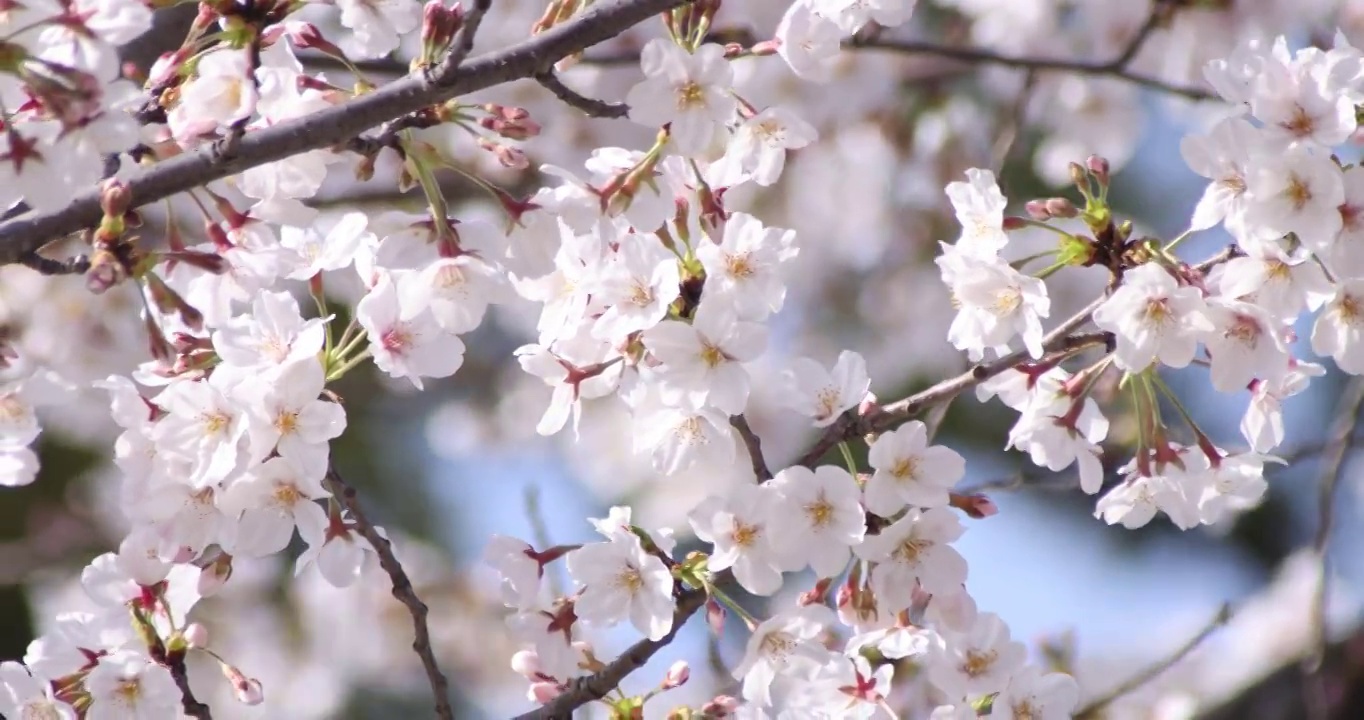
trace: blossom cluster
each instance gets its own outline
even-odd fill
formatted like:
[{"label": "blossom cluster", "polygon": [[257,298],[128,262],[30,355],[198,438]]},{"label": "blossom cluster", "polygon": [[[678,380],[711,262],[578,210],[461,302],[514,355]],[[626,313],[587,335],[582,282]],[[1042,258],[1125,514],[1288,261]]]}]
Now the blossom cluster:
[{"label": "blossom cluster", "polygon": [[[664,642],[701,606],[714,624],[736,615],[751,634],[733,673],[741,698],[716,696],[702,715],[890,718],[912,696],[932,718],[1066,718],[1079,709],[1080,689],[1066,673],[1033,661],[999,615],[979,611],[969,591],[962,518],[993,514],[988,498],[958,491],[966,460],[933,440],[933,423],[899,417],[876,402],[864,356],[846,349],[832,366],[802,356],[787,364],[778,381],[784,411],[838,442],[843,464],[810,457],[771,474],[745,417],[798,261],[810,238],[739,209],[732,197],[781,182],[791,154],[820,140],[800,109],[746,97],[736,67],[759,62],[816,83],[833,79],[847,52],[843,43],[867,27],[894,28],[910,20],[914,0],[800,0],[784,8],[773,39],[746,48],[707,41],[717,2],[698,2],[669,13],[668,36],[647,41],[639,54],[643,78],[625,93],[629,121],[655,135],[649,148],[597,147],[579,170],[541,165],[549,184],[521,200],[479,178],[507,223],[455,217],[435,177],[469,151],[506,170],[529,164],[518,143],[541,132],[524,108],[450,101],[413,115],[374,142],[303,153],[190,192],[203,228],[202,242],[186,243],[179,209],[168,212],[165,248],[132,243],[125,161],[162,159],[330,108],[359,93],[305,71],[296,50],[318,50],[342,61],[384,56],[419,29],[422,68],[449,49],[463,10],[404,2],[338,2],[341,40],[324,38],[316,6],[204,4],[196,38],[151,67],[143,93],[117,75],[114,47],[150,28],[151,10],[132,0],[20,4],[0,15],[0,207],[58,208],[61,188],[102,184],[104,213],[86,286],[97,294],[135,285],[148,360],[134,371],[97,380],[120,432],[113,444],[126,537],[85,569],[81,582],[97,612],[64,612],[19,663],[0,664],[0,715],[160,718],[181,707],[187,653],[212,656],[242,703],[261,703],[265,688],[217,654],[190,609],[228,584],[236,566],[305,545],[294,566],[345,589],[370,571],[387,533],[363,522],[331,466],[330,443],[346,431],[346,410],[331,384],[364,364],[417,389],[462,368],[467,337],[497,304],[539,304],[534,340],[513,352],[520,368],[549,388],[538,434],[579,433],[586,404],[618,402],[630,417],[628,447],[663,482],[699,470],[747,477],[687,512],[690,534],[708,550],[679,556],[672,531],[642,529],[623,506],[593,523],[602,541],[542,548],[497,535],[484,556],[499,571],[509,627],[524,647],[511,661],[534,703],[551,703],[607,664],[594,653],[591,634],[626,622],[644,638]],[[1101,404],[1126,390],[1140,429],[1135,456],[1097,503],[1097,517],[1136,528],[1162,512],[1181,528],[1222,522],[1261,501],[1265,466],[1285,437],[1280,404],[1325,369],[1292,353],[1293,325],[1316,311],[1310,346],[1349,373],[1363,372],[1364,175],[1330,153],[1357,134],[1356,106],[1364,102],[1364,56],[1340,36],[1331,51],[1249,46],[1207,67],[1207,82],[1238,112],[1182,146],[1190,168],[1211,180],[1188,233],[1222,225],[1236,240],[1235,253],[1195,266],[1116,220],[1107,199],[1113,168],[1103,157],[1068,166],[1084,207],[1060,197],[1028,203],[1028,217],[1013,216],[992,172],[973,168],[946,189],[962,229],[936,260],[957,311],[946,338],[982,372],[976,395],[1019,411],[1006,443],[1052,473],[1075,467],[1085,493],[1104,490],[1109,423]],[[0,486],[34,482],[39,409],[78,385],[0,342]],[[1241,429],[1249,450],[1229,453],[1202,432],[1156,370],[1205,365],[1215,390],[1252,393]],[[336,167],[368,179],[382,163],[426,198],[424,211],[320,213],[310,205]],[[1091,309],[1103,341],[1067,344],[1077,324],[1055,330],[1047,279],[1079,266],[1106,268],[1111,288]],[[731,583],[758,597],[776,596],[812,573],[812,587],[760,619],[729,595]],[[1038,226],[1061,237],[1055,251],[1013,260],[1010,233]],[[561,558],[575,588],[557,596],[543,575]],[[675,670],[637,704],[687,681],[685,667]],[[1073,372],[1063,366],[1107,343],[1102,357]],[[1188,435],[1166,423],[1165,408],[1175,407]],[[1056,261],[1038,273],[1025,270],[1043,256]]]},{"label": "blossom cluster", "polygon": [[[1008,352],[1008,340],[1018,335],[1033,360],[1043,360],[1041,321],[1049,313],[1045,284],[1021,274],[998,254],[1007,241],[1006,225],[1042,224],[1063,236],[1057,253],[1062,264],[1113,263],[1114,289],[1093,311],[1094,324],[1114,335],[1113,353],[1075,375],[1050,360],[1019,366],[980,386],[981,399],[996,396],[1021,414],[1009,436],[1009,446],[1027,452],[1035,464],[1057,471],[1076,463],[1085,492],[1097,493],[1104,483],[1100,449],[1110,426],[1092,395],[1100,376],[1111,367],[1121,372],[1141,421],[1141,437],[1135,458],[1120,471],[1126,478],[1106,493],[1095,512],[1109,522],[1137,528],[1161,511],[1181,528],[1214,523],[1258,503],[1265,491],[1264,466],[1284,438],[1281,400],[1302,391],[1325,368],[1293,354],[1294,326],[1304,313],[1320,310],[1311,328],[1311,349],[1349,373],[1360,373],[1358,250],[1358,201],[1347,194],[1358,167],[1342,165],[1331,152],[1356,133],[1355,107],[1364,84],[1364,55],[1338,35],[1334,49],[1289,52],[1282,37],[1269,49],[1252,46],[1207,68],[1208,80],[1238,112],[1216,123],[1207,135],[1186,137],[1181,149],[1192,170],[1212,180],[1194,212],[1187,235],[1220,224],[1235,238],[1232,256],[1209,266],[1191,266],[1173,257],[1170,248],[1126,238],[1118,247],[1101,233],[1114,227],[1103,202],[1109,170],[1101,161],[1075,170],[1087,203],[1083,210],[1059,198],[1029,207],[1032,217],[1004,219],[1005,200],[988,171],[969,171],[969,183],[953,183],[948,190],[965,230],[937,261],[961,308],[950,339],[975,357]],[[1221,392],[1249,391],[1252,399],[1240,426],[1247,451],[1227,453],[1202,432],[1155,372],[1156,367],[1183,368],[1195,363],[1206,366],[1211,386]],[[1164,399],[1174,403],[1195,442],[1183,446],[1171,440],[1159,406]],[[1095,237],[1069,231],[1049,221],[1079,217],[1095,231]]]}]

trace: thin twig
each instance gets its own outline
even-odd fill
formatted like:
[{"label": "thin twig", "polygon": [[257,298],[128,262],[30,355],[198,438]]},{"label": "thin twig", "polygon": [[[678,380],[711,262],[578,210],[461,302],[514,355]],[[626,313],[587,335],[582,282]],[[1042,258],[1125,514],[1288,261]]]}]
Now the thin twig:
[{"label": "thin twig", "polygon": [[433,74],[433,80],[437,84],[451,80],[457,75],[464,61],[472,50],[476,35],[486,14],[491,6],[491,0],[475,0],[473,8],[465,14],[462,25],[452,44],[451,50]]},{"label": "thin twig", "polygon": [[736,429],[743,440],[750,458],[755,476],[759,482],[763,482],[774,477],[766,464],[762,453],[760,439],[749,425],[744,415],[741,414],[730,418],[731,425]]},{"label": "thin twig", "polygon": [[1327,619],[1329,580],[1328,546],[1333,526],[1336,489],[1343,475],[1344,460],[1358,416],[1364,403],[1364,376],[1351,379],[1341,398],[1321,460],[1319,485],[1318,524],[1313,544],[1319,565],[1319,576],[1314,598],[1312,619],[1315,642],[1303,666],[1308,673],[1320,669],[1328,641]]},{"label": "thin twig", "polygon": [[[965,390],[1030,360],[1027,350],[1020,350],[990,362],[980,363],[960,375],[940,382],[914,395],[881,407],[879,411],[869,418],[846,413],[826,429],[816,442],[796,463],[812,468],[826,453],[840,442],[870,433],[883,431],[929,407],[948,400]],[[1111,342],[1113,336],[1109,333],[1069,334],[1089,320],[1094,311],[1108,297],[1106,292],[1068,319],[1043,338],[1042,345],[1046,351],[1074,354],[1090,347]]]},{"label": "thin twig", "polygon": [[1017,139],[1021,135],[1027,106],[1037,85],[1037,72],[1031,70],[1026,73],[1023,84],[1011,107],[1004,117],[1005,121],[999,132],[994,145],[991,150],[991,160],[998,176],[1002,176],[1005,169],[1017,144]]},{"label": "thin twig", "polygon": [[[625,30],[687,0],[600,0],[571,20],[510,47],[462,62],[457,72],[410,75],[346,102],[245,134],[230,159],[220,159],[208,148],[185,152],[135,172],[126,179],[132,207],[140,207],[237,173],[311,150],[334,147],[383,123],[448,99],[539,74],[559,60],[619,34]],[[56,210],[29,213],[0,223],[0,265],[13,263],[54,239],[97,224],[102,217],[99,189],[91,188]]]},{"label": "thin twig", "polygon": [[582,111],[590,116],[605,118],[622,118],[627,116],[629,112],[629,106],[623,103],[613,103],[587,97],[581,94],[564,84],[554,72],[550,70],[535,76],[536,81],[551,92],[560,100],[566,104]]},{"label": "thin twig", "polygon": [[991,64],[1023,70],[1067,72],[1096,77],[1109,77],[1163,92],[1195,100],[1215,100],[1220,98],[1216,94],[1198,87],[1175,85],[1153,77],[1138,74],[1123,67],[1115,67],[1112,61],[1098,62],[1049,58],[1008,56],[977,48],[952,47],[929,42],[878,37],[874,38],[854,38],[845,43],[846,48],[877,50],[913,55],[930,55],[971,64]]},{"label": "thin twig", "polygon": [[603,698],[620,684],[628,675],[644,665],[659,650],[671,643],[682,625],[704,605],[707,595],[703,589],[693,589],[682,592],[673,616],[673,623],[670,632],[659,640],[644,640],[636,643],[595,674],[570,681],[567,689],[548,703],[536,709],[518,716],[513,720],[571,720],[574,710],[587,704]]},{"label": "thin twig", "polygon": [[435,716],[441,720],[453,720],[454,714],[449,699],[448,681],[440,669],[433,652],[427,620],[428,608],[418,596],[400,561],[395,556],[391,544],[369,520],[360,505],[355,489],[344,481],[335,469],[329,468],[327,478],[333,493],[338,496],[353,518],[358,531],[374,548],[382,568],[392,581],[392,595],[406,606],[412,618],[414,629],[413,651],[418,655],[427,675],[435,701]]},{"label": "thin twig", "polygon": [[208,705],[197,700],[190,686],[185,661],[184,653],[179,653],[167,659],[168,668],[176,685],[180,689],[182,709],[185,715],[201,720],[212,720],[212,714]]},{"label": "thin twig", "polygon": [[1208,624],[1170,656],[1153,664],[1130,678],[1109,692],[1092,701],[1075,713],[1074,717],[1078,720],[1089,720],[1099,717],[1099,713],[1112,702],[1135,691],[1178,663],[1191,653],[1219,628],[1227,624],[1233,614],[1230,603],[1224,603]]},{"label": "thin twig", "polygon": [[90,264],[88,257],[82,254],[71,257],[64,260],[56,260],[39,255],[35,252],[20,258],[19,262],[25,266],[43,275],[60,275],[83,274],[89,270]]},{"label": "thin twig", "polygon": [[[524,493],[524,503],[528,521],[531,527],[531,537],[537,547],[543,550],[552,547],[548,530],[540,500],[540,492],[538,486],[532,484],[526,486]],[[552,598],[563,596],[561,579],[559,573],[554,571],[562,569],[562,564],[556,564],[547,577]]]},{"label": "thin twig", "polygon": [[1123,70],[1131,63],[1154,31],[1163,23],[1168,21],[1170,12],[1174,9],[1173,0],[1154,0],[1149,13],[1144,21],[1124,48],[1108,65],[1112,70]]}]

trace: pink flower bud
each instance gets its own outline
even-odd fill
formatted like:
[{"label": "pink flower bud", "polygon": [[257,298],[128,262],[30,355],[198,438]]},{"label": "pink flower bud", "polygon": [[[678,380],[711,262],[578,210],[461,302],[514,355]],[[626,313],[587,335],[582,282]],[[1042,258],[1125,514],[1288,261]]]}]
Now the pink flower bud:
[{"label": "pink flower bud", "polygon": [[224,675],[232,685],[237,700],[245,705],[252,706],[260,704],[263,700],[263,689],[260,682],[253,678],[247,678],[239,670],[232,666],[224,664],[221,667]]},{"label": "pink flower bud", "polygon": [[977,493],[966,495],[953,493],[950,497],[951,505],[961,510],[970,517],[974,519],[982,519],[998,513],[998,508],[986,495]]},{"label": "pink flower bud", "polygon": [[531,684],[528,694],[528,698],[535,702],[543,705],[551,701],[556,697],[561,694],[562,690],[558,684],[550,682],[536,682]]},{"label": "pink flower bud", "polygon": [[731,696],[723,695],[719,695],[706,703],[702,708],[702,713],[708,717],[721,718],[725,718],[730,716],[736,711],[740,704],[738,700]]},{"label": "pink flower bud", "polygon": [[1045,201],[1036,199],[1028,201],[1025,205],[1025,210],[1032,219],[1040,221],[1045,221],[1051,219],[1052,215],[1048,210]]},{"label": "pink flower bud", "polygon": [[183,630],[182,635],[187,645],[192,648],[206,646],[209,639],[209,634],[207,628],[199,623],[191,623]]},{"label": "pink flower bud", "polygon": [[870,417],[875,415],[880,412],[880,407],[876,396],[868,391],[858,405],[858,415],[864,417]]},{"label": "pink flower bud", "polygon": [[529,679],[535,679],[541,675],[541,668],[538,658],[538,654],[532,650],[522,650],[517,652],[512,656],[511,663],[511,667],[513,671]]},{"label": "pink flower bud", "polygon": [[1098,155],[1090,155],[1086,161],[1086,167],[1100,185],[1106,188],[1109,184],[1110,166],[1108,160]]},{"label": "pink flower bud", "polygon": [[688,681],[690,674],[689,666],[687,662],[683,660],[678,660],[669,668],[662,686],[663,690],[673,689],[682,685]]}]

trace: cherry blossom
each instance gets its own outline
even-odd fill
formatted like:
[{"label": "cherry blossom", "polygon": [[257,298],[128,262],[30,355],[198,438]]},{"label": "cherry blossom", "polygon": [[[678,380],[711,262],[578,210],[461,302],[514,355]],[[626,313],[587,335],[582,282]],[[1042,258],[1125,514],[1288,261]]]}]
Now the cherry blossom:
[{"label": "cherry blossom", "polygon": [[1024,667],[1027,651],[1024,644],[1011,640],[1008,626],[994,613],[982,613],[976,619],[969,632],[959,635],[948,634],[945,643],[930,650],[927,662],[929,676],[932,682],[951,699],[973,699],[998,693],[1005,688],[1014,674]]},{"label": "cherry blossom", "polygon": [[659,376],[663,400],[670,404],[686,403],[698,407],[710,405],[731,416],[743,412],[749,393],[749,375],[742,363],[756,359],[766,347],[767,328],[756,323],[739,321],[729,306],[706,301],[697,308],[690,324],[678,321],[665,321],[645,331],[642,339],[651,353],[664,364]]},{"label": "cherry blossom", "polygon": [[1186,367],[1193,360],[1200,334],[1212,331],[1212,325],[1206,316],[1206,305],[1198,289],[1186,286],[1181,287],[1165,269],[1156,263],[1147,263],[1126,273],[1122,284],[1094,313],[1095,324],[1114,333],[1117,338],[1116,360],[1119,367],[1134,372],[1145,370],[1154,360],[1175,368]]},{"label": "cherry blossom", "polygon": [[801,414],[813,419],[815,427],[824,427],[833,423],[844,412],[857,406],[866,396],[870,383],[863,358],[857,353],[845,350],[841,353],[832,369],[828,370],[813,360],[806,358],[798,358],[782,376],[787,389],[787,401],[792,408]]},{"label": "cherry blossom", "polygon": [[781,274],[782,266],[794,258],[798,251],[792,244],[795,236],[794,231],[766,227],[754,216],[736,211],[726,221],[720,243],[700,243],[695,252],[706,272],[705,298],[710,302],[731,304],[741,320],[762,321],[783,307],[786,290]]},{"label": "cherry blossom", "polygon": [[781,584],[778,549],[772,533],[780,520],[777,514],[779,497],[773,488],[738,485],[727,499],[709,498],[696,507],[687,517],[698,538],[715,546],[715,552],[710,556],[709,567],[713,570],[732,568],[736,579],[746,589],[758,595],[771,595]]},{"label": "cherry blossom", "polygon": [[763,706],[772,706],[771,687],[780,678],[816,669],[828,661],[830,654],[818,640],[825,627],[832,622],[832,614],[824,606],[806,606],[774,615],[754,629],[748,641],[743,658],[734,670],[734,677],[743,682],[743,698]]},{"label": "cherry blossom", "polygon": [[772,526],[772,541],[783,561],[783,570],[799,570],[809,566],[819,577],[835,577],[844,569],[851,555],[850,549],[862,542],[866,529],[864,512],[861,505],[859,488],[851,476],[843,469],[825,465],[812,470],[799,466],[783,469],[769,483],[779,494],[786,505],[778,510],[787,519]]},{"label": "cherry blossom", "polygon": [[406,377],[419,389],[423,388],[422,377],[440,378],[454,374],[463,363],[464,345],[460,338],[442,329],[428,308],[403,307],[392,276],[385,274],[371,292],[356,305],[356,317],[367,333],[376,366],[393,377]]},{"label": "cherry blossom", "polygon": [[949,448],[929,445],[926,425],[919,421],[910,421],[893,431],[880,435],[869,449],[868,462],[875,470],[865,487],[865,499],[868,510],[884,517],[890,517],[907,505],[926,509],[947,506],[949,491],[965,474],[965,460]]},{"label": "cherry blossom", "polygon": [[175,715],[180,704],[180,694],[168,669],[133,651],[120,651],[100,658],[86,680],[86,686],[90,693],[91,703],[85,717],[95,720],[124,720],[128,718],[147,720]]},{"label": "cherry blossom", "polygon": [[672,629],[674,604],[672,575],[660,559],[646,552],[636,536],[622,534],[605,543],[591,543],[568,553],[565,559],[570,573],[584,589],[574,606],[579,619],[601,625],[612,625],[627,617],[637,630],[652,640],[660,640]]},{"label": "cherry blossom", "polygon": [[869,580],[883,611],[893,613],[908,608],[913,590],[918,587],[929,593],[950,592],[966,580],[967,568],[965,559],[948,544],[959,538],[964,530],[953,511],[946,508],[933,508],[922,511],[910,508],[904,516],[875,535],[868,535],[863,543],[853,549],[861,559],[876,563]]},{"label": "cherry blossom", "polygon": [[1044,673],[1039,667],[1031,665],[1020,670],[1011,677],[1008,685],[993,701],[991,715],[999,714],[1001,720],[1064,720],[1071,717],[1079,701],[1079,689],[1074,679],[1063,673]]},{"label": "cherry blossom", "polygon": [[667,40],[656,39],[649,42],[641,52],[641,67],[647,79],[632,88],[626,98],[630,111],[630,119],[643,125],[657,127],[667,124],[671,127],[670,137],[679,152],[690,154],[704,149],[724,122],[730,119],[736,109],[736,101],[726,93],[734,75],[720,45],[704,44],[692,53]]}]

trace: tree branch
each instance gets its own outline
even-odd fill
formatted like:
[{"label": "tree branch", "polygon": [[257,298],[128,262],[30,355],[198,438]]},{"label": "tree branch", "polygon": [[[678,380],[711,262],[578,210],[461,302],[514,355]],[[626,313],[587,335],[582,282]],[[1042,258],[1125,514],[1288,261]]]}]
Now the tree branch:
[{"label": "tree branch", "polygon": [[180,691],[182,700],[182,709],[185,715],[201,720],[212,720],[212,714],[209,706],[197,700],[189,684],[184,653],[180,652],[173,657],[168,659],[168,668],[176,685]]},{"label": "tree branch", "polygon": [[1074,717],[1078,720],[1091,720],[1102,717],[1102,711],[1112,702],[1129,694],[1143,686],[1185,658],[1218,629],[1227,624],[1232,616],[1231,606],[1224,603],[1213,618],[1202,630],[1174,652],[1171,656],[1159,661],[1133,676],[1109,692],[1092,701],[1075,713]]},{"label": "tree branch", "polygon": [[550,70],[536,76],[537,82],[554,94],[557,98],[566,104],[582,111],[589,116],[607,118],[622,118],[628,116],[629,108],[625,103],[612,103],[587,97],[581,94],[564,84],[554,72]]},{"label": "tree branch", "polygon": [[[957,376],[938,383],[916,394],[882,407],[876,414],[866,417],[846,413],[830,426],[815,443],[796,463],[812,468],[826,453],[840,442],[870,433],[881,432],[935,404],[948,400],[961,392],[1032,359],[1026,350],[1020,350],[993,361],[979,364]],[[1091,347],[1108,344],[1113,340],[1111,332],[1096,332],[1057,336],[1054,331],[1044,342],[1044,348],[1049,351],[1066,355],[1074,354]],[[1087,320],[1093,309],[1086,309],[1056,330],[1064,330],[1073,323],[1077,326]]]},{"label": "tree branch", "polygon": [[750,458],[754,472],[758,482],[763,482],[774,477],[766,464],[761,449],[761,443],[759,438],[749,425],[745,416],[741,414],[730,418],[731,425],[736,429],[743,440]]},{"label": "tree branch", "polygon": [[447,82],[454,79],[460,69],[462,64],[472,50],[476,34],[486,14],[491,6],[491,0],[475,0],[473,8],[465,15],[462,26],[449,53],[434,74],[434,79],[439,85],[443,81]]},{"label": "tree branch", "polygon": [[[443,72],[445,64],[429,77],[410,75],[332,108],[246,133],[230,158],[218,157],[210,146],[178,155],[132,175],[127,181],[133,207],[139,207],[224,177],[311,150],[337,146],[369,129],[432,104],[514,80],[531,77],[550,69],[556,61],[611,37],[687,0],[607,0],[594,4],[579,17],[501,51],[485,54],[459,65],[457,71]],[[58,210],[28,214],[0,223],[0,265],[14,263],[56,238],[97,224],[101,217],[98,189],[89,190]]]},{"label": "tree branch", "polygon": [[1156,78],[1136,73],[1116,63],[1121,57],[1114,61],[1096,62],[1066,59],[1008,56],[981,49],[946,46],[934,43],[881,37],[869,38],[853,38],[845,42],[846,48],[878,50],[910,55],[928,55],[971,64],[991,64],[1022,70],[1067,72],[1096,77],[1109,77],[1193,100],[1220,100],[1216,94],[1198,87],[1175,85]]},{"label": "tree branch", "polygon": [[1318,524],[1313,545],[1320,565],[1318,582],[1314,596],[1312,619],[1315,642],[1304,664],[1305,670],[1314,671],[1321,666],[1328,642],[1327,611],[1329,582],[1328,546],[1333,527],[1335,491],[1343,475],[1344,460],[1358,416],[1364,403],[1364,377],[1351,378],[1341,398],[1323,453],[1320,468],[1318,514]]},{"label": "tree branch", "polygon": [[358,531],[374,548],[382,568],[392,580],[392,595],[406,606],[412,617],[414,629],[413,650],[419,657],[427,675],[435,701],[435,716],[441,720],[453,720],[454,714],[449,699],[448,681],[440,669],[433,653],[427,620],[428,608],[417,595],[403,567],[394,554],[391,544],[368,519],[359,503],[355,489],[346,483],[333,468],[328,468],[327,480],[333,493],[338,496],[353,518]]},{"label": "tree branch", "polygon": [[572,720],[573,711],[586,704],[603,698],[614,689],[630,674],[645,664],[658,651],[672,642],[676,634],[691,616],[705,604],[707,595],[704,589],[699,588],[684,591],[679,598],[670,632],[657,641],[647,639],[636,643],[597,673],[573,680],[565,691],[545,705],[518,716],[513,720]]}]

